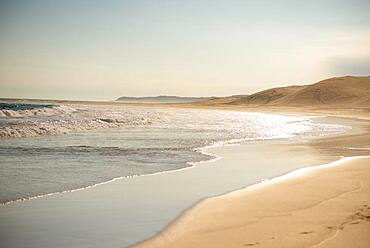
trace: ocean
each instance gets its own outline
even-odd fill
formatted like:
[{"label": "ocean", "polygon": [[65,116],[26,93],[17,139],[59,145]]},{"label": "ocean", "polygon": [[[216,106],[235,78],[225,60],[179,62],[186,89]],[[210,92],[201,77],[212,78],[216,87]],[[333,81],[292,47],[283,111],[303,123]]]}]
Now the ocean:
[{"label": "ocean", "polygon": [[325,123],[312,116],[270,114],[220,110],[144,107],[117,105],[29,105],[2,107],[0,121],[0,223],[0,239],[4,247],[125,247],[148,238],[162,230],[184,211],[202,199],[236,190],[282,175],[299,168],[323,164],[338,159],[337,155],[323,152],[310,145],[309,138],[345,132],[351,128],[343,125]]},{"label": "ocean", "polygon": [[96,106],[86,105],[74,106],[18,104],[2,104],[0,116],[0,203],[4,203],[89,187],[120,178],[147,175],[190,167],[195,162],[213,159],[213,155],[204,152],[204,147],[237,144],[243,141],[277,139],[305,136],[316,136],[342,132],[349,128],[341,125],[318,124],[313,122],[311,116],[292,116],[232,111],[195,109],[159,108],[152,108],[121,106]]}]

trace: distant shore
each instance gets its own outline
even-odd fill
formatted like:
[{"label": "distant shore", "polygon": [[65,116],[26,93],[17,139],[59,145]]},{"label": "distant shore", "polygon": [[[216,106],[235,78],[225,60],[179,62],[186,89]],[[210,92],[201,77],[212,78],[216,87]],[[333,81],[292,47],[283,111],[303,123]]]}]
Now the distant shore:
[{"label": "distant shore", "polygon": [[[370,203],[368,198],[370,194],[369,185],[366,180],[370,177],[370,157],[358,157],[333,164],[338,166],[326,166],[310,169],[308,173],[284,180],[277,179],[272,183],[262,184],[220,196],[207,199],[189,209],[174,222],[158,235],[153,238],[138,244],[138,247],[257,247],[309,247],[347,247],[353,244],[359,245],[354,247],[367,247],[370,243],[368,236],[370,230],[369,211]],[[241,105],[231,106],[208,106],[197,103],[173,104],[132,104],[112,102],[39,101],[35,100],[31,103],[60,103],[68,105],[90,104],[124,106],[159,107],[216,109],[285,114],[328,116],[333,123],[351,125],[351,119],[362,120],[362,127],[355,126],[353,130],[343,135],[334,135],[310,140],[304,146],[313,147],[316,152],[348,157],[360,155],[364,156],[370,154],[370,129],[368,109],[335,108],[307,106],[307,108],[297,107],[250,107]],[[290,156],[288,151],[280,156]],[[28,99],[18,101],[29,103]],[[258,160],[264,160],[261,156]]]},{"label": "distant shore", "polygon": [[[370,243],[370,183],[368,179],[370,175],[369,126],[366,116],[356,115],[352,118],[365,117],[364,124],[360,128],[356,127],[346,134],[342,135],[313,140],[311,145],[321,147],[318,149],[331,149],[335,152],[348,157],[321,166],[299,169],[281,177],[220,196],[205,199],[188,210],[173,223],[160,233],[152,238],[138,244],[133,247],[369,247]],[[363,151],[362,156],[351,157],[350,149]],[[347,120],[339,119],[340,123]]]}]

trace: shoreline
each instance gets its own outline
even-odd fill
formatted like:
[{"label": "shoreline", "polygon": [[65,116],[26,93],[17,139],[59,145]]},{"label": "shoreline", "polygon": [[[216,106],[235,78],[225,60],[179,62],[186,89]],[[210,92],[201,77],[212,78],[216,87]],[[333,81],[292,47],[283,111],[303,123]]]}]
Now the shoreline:
[{"label": "shoreline", "polygon": [[[263,194],[270,189],[275,189],[283,184],[292,184],[308,180],[314,176],[320,176],[321,173],[340,169],[344,170],[348,167],[362,160],[363,164],[370,165],[370,155],[364,156],[344,157],[338,160],[316,166],[305,167],[294,170],[286,174],[224,194],[207,198],[200,201],[185,211],[162,231],[153,237],[137,243],[129,247],[189,247],[188,245],[220,247],[239,247],[243,244],[238,244],[225,242],[232,234],[223,233],[224,230],[241,228],[226,220],[230,216],[223,216],[226,224],[222,226],[216,221],[212,221],[212,213],[216,213],[221,218],[223,209],[210,209],[215,207],[220,208],[220,205],[226,205],[230,208],[244,197],[244,200],[250,200],[250,195]],[[334,235],[330,235],[317,243],[311,244],[312,240],[305,240],[302,244],[300,240],[294,239],[295,244],[293,246],[285,241],[278,243],[271,242],[262,247],[302,247],[301,245],[309,247],[348,247],[349,243],[333,246],[320,246],[336,239],[340,232],[344,230],[344,225],[355,225],[361,223],[366,226],[366,230],[370,230],[370,201],[365,199],[366,204],[360,204],[365,208],[360,208],[360,215],[358,211],[354,214],[360,217],[356,219],[352,215],[350,220],[337,226],[327,226],[326,229],[335,230]],[[218,232],[220,238],[211,242],[199,241],[198,238],[202,238],[202,234],[207,235],[208,232]],[[341,193],[334,197],[334,198],[360,191],[365,187],[362,181],[359,186],[352,190]],[[360,240],[361,246],[356,245],[350,247],[365,247],[364,245],[369,245],[370,237],[366,240]],[[243,246],[253,246],[263,244],[258,241],[247,243]],[[253,237],[258,232],[265,232],[259,228],[258,231],[254,231],[249,237]],[[341,233],[346,236],[346,242],[353,242],[348,235]],[[307,234],[314,233],[314,231],[296,233],[301,234]],[[218,227],[206,226],[211,223],[215,224]],[[248,223],[244,225],[250,225],[253,230],[253,223]],[[269,236],[268,239],[277,239],[277,237]],[[331,198],[319,202],[318,205],[327,200],[331,200]],[[291,211],[295,212],[303,210],[300,209]],[[280,200],[287,200],[282,196]],[[248,202],[244,202],[244,206],[247,206]],[[274,218],[274,216],[267,216],[267,218]],[[194,223],[201,224],[195,227]],[[284,225],[280,225],[279,228],[284,228]],[[248,210],[243,210],[239,208],[239,212]],[[370,169],[366,170],[370,175]],[[201,223],[206,220],[209,223]],[[362,235],[362,239],[367,238]],[[306,228],[302,225],[302,229]],[[243,233],[247,236],[249,234]],[[212,235],[213,238],[217,237]]]},{"label": "shoreline", "polygon": [[[212,157],[208,160],[204,160],[193,162],[185,162],[190,165],[182,168],[171,170],[160,171],[147,174],[138,174],[127,176],[121,176],[113,178],[109,180],[105,181],[79,188],[48,193],[29,197],[22,198],[5,202],[0,203],[0,207],[17,203],[21,203],[27,201],[29,201],[45,197],[74,192],[89,189],[110,183],[120,180],[133,178],[138,177],[142,177],[153,176],[167,173],[183,171],[184,170],[190,169],[196,166],[201,163],[206,163],[204,162],[210,163],[219,160],[220,158],[219,156],[208,152],[205,150],[209,147],[216,147],[213,145],[209,145],[211,146],[207,146],[199,148],[195,148],[194,151]],[[222,144],[216,146],[223,146]]]},{"label": "shoreline", "polygon": [[[338,159],[337,155],[320,154],[315,146],[310,145],[316,140],[333,139],[325,136],[318,136],[311,139],[280,139],[248,142],[235,146],[227,146],[209,148],[212,154],[222,155],[222,159],[209,163],[203,161],[203,166],[195,166],[192,170],[170,171],[175,173],[164,173],[151,177],[135,177],[129,180],[124,179],[84,190],[42,198],[32,201],[6,206],[0,212],[0,219],[5,220],[0,226],[4,231],[21,220],[24,226],[15,233],[6,232],[13,235],[4,239],[4,243],[13,244],[26,243],[32,242],[40,247],[49,247],[56,243],[60,244],[66,247],[72,244],[78,244],[82,247],[97,247],[101,246],[120,247],[133,244],[152,236],[173,221],[181,213],[202,199],[206,199],[210,196],[221,196],[226,193],[241,189],[248,185],[253,185],[260,182],[262,178],[273,177],[284,174],[301,167],[321,164]],[[346,137],[348,133],[358,135],[365,131],[361,128],[356,128],[343,133],[336,134],[335,137]],[[45,238],[45,240],[39,240],[34,237],[26,238],[24,231],[30,231]],[[261,168],[255,171],[253,163],[258,161]],[[265,175],[265,171],[271,164],[275,167]],[[71,236],[54,236],[62,231]],[[358,120],[348,120],[358,126]],[[79,243],[74,238],[86,241]],[[176,184],[176,191],[170,186]],[[101,229],[102,225],[110,228]],[[360,151],[352,151],[356,154]],[[326,118],[324,123],[330,119]],[[251,165],[246,167],[245,163]]]},{"label": "shoreline", "polygon": [[[180,224],[181,226],[181,222],[199,208],[202,208],[203,204],[210,200],[215,199],[222,198],[220,197],[228,196],[249,190],[253,190],[265,187],[277,182],[281,180],[290,180],[285,177],[297,176],[301,172],[307,172],[306,170],[314,169],[318,167],[324,167],[330,165],[334,163],[340,163],[342,160],[354,158],[368,157],[366,156],[357,156],[355,157],[344,157],[325,164],[311,166],[299,168],[291,171],[287,173],[270,178],[265,178],[258,182],[241,188],[217,195],[212,196],[201,199],[185,210],[181,213],[173,220],[167,224],[165,228],[153,236],[138,242],[129,246],[133,248],[137,247],[139,248],[143,246],[149,245],[151,248],[151,243],[162,236],[167,235],[167,232],[171,232],[173,228],[177,228],[176,226]],[[202,161],[205,162],[210,162],[208,161]]]},{"label": "shoreline", "polygon": [[[341,156],[339,159],[319,165],[315,165],[296,169],[287,173],[245,187],[237,190],[203,199],[184,211],[174,220],[158,233],[150,238],[141,241],[129,247],[187,247],[191,246],[234,247],[238,247],[243,246],[243,244],[226,243],[221,241],[231,238],[236,238],[234,233],[227,234],[220,231],[218,235],[223,237],[215,242],[211,241],[204,243],[199,243],[197,239],[202,237],[203,233],[208,233],[207,229],[212,229],[217,220],[214,216],[208,217],[208,219],[202,220],[204,214],[209,211],[216,212],[212,207],[216,207],[207,202],[218,201],[222,204],[227,204],[228,198],[240,198],[236,202],[240,202],[243,194],[263,192],[267,188],[276,188],[280,184],[300,180],[306,180],[311,174],[320,174],[320,171],[330,170],[337,170],[348,164],[354,163],[358,160],[365,159],[370,166],[370,155],[354,156]],[[346,134],[347,132],[321,137],[313,137],[318,139],[327,140],[344,136],[355,136],[362,133],[355,129],[347,131],[353,134]],[[330,118],[332,117],[341,120],[359,120],[368,122],[368,118],[354,117],[330,116],[317,116],[317,117]],[[274,244],[270,244],[265,247],[291,247],[286,243],[281,243],[278,245]],[[347,150],[356,150],[369,151],[369,147],[360,148],[356,147],[348,147]],[[227,226],[238,225],[229,223],[217,227],[221,230],[227,230]],[[244,243],[245,246],[253,246],[262,244],[259,242]],[[319,247],[328,240],[326,239],[311,247]],[[338,234],[340,229],[338,227],[334,237],[330,237],[329,240],[333,240]],[[365,214],[366,220],[370,220],[370,211]],[[225,216],[223,220],[227,223],[228,216]],[[365,240],[366,244],[370,245],[370,240]],[[217,214],[224,210],[217,209]],[[370,209],[370,202],[366,206]],[[239,209],[239,214],[244,211]],[[368,225],[367,230],[370,230],[370,225]],[[263,228],[258,230],[263,233]],[[280,200],[286,200],[283,196]],[[368,135],[368,131],[363,130]],[[221,214],[220,219],[224,217]],[[357,246],[361,248],[366,246]],[[370,176],[370,168],[368,172]],[[248,200],[247,196],[244,200]],[[233,208],[230,204],[229,208]]]},{"label": "shoreline", "polygon": [[[78,188],[73,189],[69,189],[32,196],[3,202],[0,202],[0,207],[17,203],[20,203],[45,197],[68,193],[84,190],[96,187],[102,185],[117,181],[117,180],[128,179],[136,177],[147,176],[153,176],[165,173],[168,173],[180,171],[193,168],[194,167],[201,163],[210,163],[221,158],[216,154],[211,153],[206,150],[214,147],[219,147],[231,145],[238,145],[244,142],[259,141],[271,140],[284,139],[288,139],[292,137],[273,137],[271,138],[266,138],[244,139],[246,138],[238,139],[234,139],[223,141],[217,141],[213,144],[207,145],[203,147],[194,148],[193,151],[198,152],[202,154],[210,156],[211,159],[192,162],[187,162],[188,166],[183,167],[178,169],[161,171],[151,173],[147,174],[138,174],[127,176],[121,176],[115,177],[106,181],[96,183]],[[349,127],[349,130],[342,130],[341,132],[330,134],[325,134],[321,136],[303,137],[306,138],[311,138],[315,139],[325,137],[335,136],[339,136],[348,132],[353,128],[349,126],[344,125],[342,126]],[[302,117],[307,118],[314,123],[314,119],[319,118],[324,118],[328,116],[314,116],[316,115],[309,116],[305,113],[295,113],[294,116]],[[289,116],[293,113],[273,113],[266,112],[266,114]],[[238,110],[233,110],[223,110],[226,111],[240,111]],[[341,117],[341,119],[351,119],[349,118]],[[249,112],[252,113],[264,113],[262,112]],[[33,138],[31,137],[25,137],[28,138]],[[296,138],[298,136],[293,136]]]}]

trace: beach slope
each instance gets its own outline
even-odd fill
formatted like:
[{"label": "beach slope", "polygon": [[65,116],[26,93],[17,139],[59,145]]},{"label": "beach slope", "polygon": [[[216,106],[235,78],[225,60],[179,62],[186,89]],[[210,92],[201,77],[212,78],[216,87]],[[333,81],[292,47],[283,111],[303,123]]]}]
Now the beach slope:
[{"label": "beach slope", "polygon": [[356,108],[369,110],[370,106],[370,76],[359,77],[351,76],[347,76],[343,77],[337,77],[326,79],[316,83],[308,85],[294,85],[285,87],[281,87],[269,89],[246,96],[237,97],[229,101],[222,101],[222,97],[216,101],[208,100],[209,101],[198,102],[198,105],[215,106],[213,105],[222,105],[252,107],[288,107],[333,108]]},{"label": "beach slope", "polygon": [[323,166],[301,169],[266,182],[224,195],[207,199],[201,202],[186,212],[176,221],[161,233],[153,238],[137,245],[136,247],[369,247],[370,241],[370,176],[370,157],[359,157],[355,158],[347,158]]}]

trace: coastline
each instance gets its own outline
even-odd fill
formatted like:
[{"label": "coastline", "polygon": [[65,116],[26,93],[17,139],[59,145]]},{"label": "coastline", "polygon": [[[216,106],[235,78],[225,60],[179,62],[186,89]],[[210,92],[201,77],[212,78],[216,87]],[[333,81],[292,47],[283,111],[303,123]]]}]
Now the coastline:
[{"label": "coastline", "polygon": [[24,198],[22,198],[5,202],[0,202],[0,207],[13,204],[37,199],[50,196],[55,196],[61,194],[70,193],[84,190],[89,189],[114,182],[118,180],[131,179],[129,178],[142,177],[153,176],[162,174],[169,173],[177,172],[193,168],[194,167],[201,163],[217,161],[220,157],[214,154],[207,152],[206,149],[208,147],[214,147],[213,146],[201,147],[193,150],[200,153],[212,157],[208,160],[204,160],[193,162],[187,162],[188,166],[177,169],[171,170],[167,170],[145,174],[138,174],[127,176],[121,176],[113,178],[109,180],[97,183],[83,187],[79,188],[48,193]]},{"label": "coastline", "polygon": [[[133,247],[226,247],[259,246],[266,247],[368,247],[370,240],[368,234],[370,230],[370,202],[368,198],[370,191],[370,183],[366,179],[370,174],[370,156],[360,156],[356,157],[348,157],[323,165],[298,169],[288,174],[223,195],[209,198],[204,200],[185,212],[179,219],[158,235]],[[334,180],[340,179],[340,183],[332,184]],[[315,186],[321,189],[311,189]]]},{"label": "coastline", "polygon": [[[238,190],[248,185],[256,184],[264,177],[271,178],[285,174],[298,168],[326,163],[340,158],[335,154],[322,154],[320,149],[327,144],[322,144],[322,140],[330,140],[337,138],[355,135],[363,136],[364,130],[360,128],[354,128],[347,132],[333,135],[335,137],[314,137],[305,141],[300,138],[252,141],[244,143],[238,146],[226,146],[207,148],[213,154],[220,155],[222,158],[211,163],[203,162],[202,166],[195,166],[190,170],[184,169],[170,173],[161,173],[155,176],[124,179],[78,191],[44,197],[30,201],[3,206],[0,212],[0,230],[11,235],[3,238],[5,244],[21,244],[25,247],[48,247],[58,244],[62,246],[98,247],[102,246],[119,247],[130,245],[154,235],[161,230],[180,214],[200,200]],[[15,232],[3,231],[22,222],[22,227]],[[26,238],[25,233],[32,231],[35,235]],[[259,162],[258,171],[252,163]],[[62,232],[70,235],[64,236],[55,235]],[[359,120],[348,120],[358,124]],[[268,175],[264,174],[269,167],[270,169]],[[353,150],[356,155],[362,151]],[[110,226],[103,230],[100,226]],[[43,239],[37,239],[38,235],[42,235]],[[323,123],[329,120],[325,117]],[[176,190],[172,189],[175,184]]]},{"label": "coastline", "polygon": [[[92,188],[97,186],[102,185],[113,182],[117,180],[127,179],[140,176],[152,176],[164,173],[174,172],[192,168],[200,163],[211,162],[220,158],[220,157],[214,154],[207,152],[207,148],[229,145],[239,144],[243,142],[246,142],[262,140],[286,139],[290,137],[273,137],[273,138],[261,139],[257,138],[253,139],[244,138],[240,139],[234,139],[223,141],[216,141],[215,143],[202,147],[194,148],[193,150],[198,153],[206,155],[210,157],[208,160],[203,160],[192,162],[187,162],[187,166],[182,167],[180,168],[154,172],[146,174],[137,174],[126,176],[120,176],[114,177],[105,181],[97,182],[93,184],[87,185],[83,185],[77,188],[63,189],[59,191],[52,192],[48,192],[16,199],[3,202],[0,202],[0,206],[7,205],[15,203],[20,202],[56,195],[78,191]],[[326,137],[332,135],[337,136],[341,133],[335,133],[333,134],[325,134]],[[279,113],[279,114],[275,113],[275,115],[293,115],[289,114]],[[309,119],[314,119],[320,116],[310,116]],[[224,110],[227,111],[240,111],[238,110]],[[253,113],[260,113],[258,112],[250,112]],[[303,116],[302,114],[296,116]],[[347,131],[342,132],[348,132]]]},{"label": "coastline", "polygon": [[[346,117],[329,116],[328,118],[339,118],[340,122],[344,120],[360,120],[366,122],[367,126],[360,132],[357,127],[348,133],[333,135],[312,140],[311,145],[324,147],[328,143],[337,143],[342,146],[344,141],[347,146],[352,144],[353,147],[347,147],[347,152],[341,155],[340,159],[319,165],[300,168],[280,176],[221,195],[204,199],[185,211],[164,229],[153,237],[133,245],[132,247],[241,247],[245,246],[282,247],[368,247],[370,240],[368,236],[370,229],[370,202],[367,196],[370,194],[370,183],[363,183],[370,175],[369,135],[368,118],[361,116],[350,116]],[[347,199],[343,204],[336,204],[329,209],[320,209],[316,211],[322,215],[316,216],[307,210],[305,215],[301,215],[297,218],[293,218],[291,213],[305,209],[310,209],[310,205],[294,210],[295,205],[302,203],[315,206],[331,199],[322,198],[322,193],[329,195],[340,190],[344,191],[334,198],[357,192],[366,192],[360,197]],[[347,191],[343,187],[345,179],[351,181],[351,171],[357,172],[362,178],[359,188]],[[358,156],[350,156],[348,150],[358,150],[365,151],[366,155]],[[336,174],[346,171],[336,178],[325,178],[325,175]],[[328,215],[333,215],[329,222],[324,222]],[[365,141],[366,147],[354,147],[356,143],[363,146]],[[318,194],[318,203],[311,203]],[[353,139],[348,143],[348,137]],[[298,196],[298,200],[291,200]]]}]

